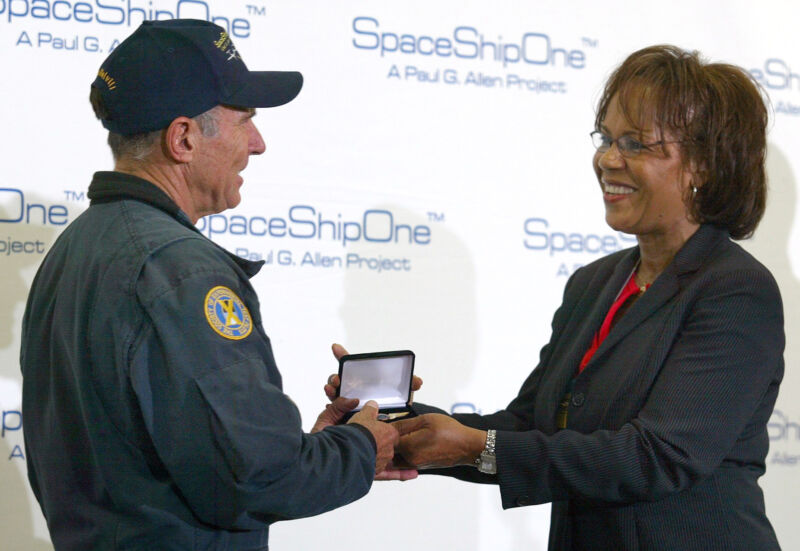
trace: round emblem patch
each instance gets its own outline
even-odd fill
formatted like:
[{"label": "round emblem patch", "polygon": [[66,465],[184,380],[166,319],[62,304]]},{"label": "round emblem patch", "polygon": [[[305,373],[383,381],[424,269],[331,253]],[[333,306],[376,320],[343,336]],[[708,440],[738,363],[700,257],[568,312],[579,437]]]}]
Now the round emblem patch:
[{"label": "round emblem patch", "polygon": [[251,333],[253,325],[251,315],[242,300],[229,288],[222,286],[218,286],[211,289],[205,297],[205,314],[209,324],[216,333],[228,339],[237,340],[243,339]]}]

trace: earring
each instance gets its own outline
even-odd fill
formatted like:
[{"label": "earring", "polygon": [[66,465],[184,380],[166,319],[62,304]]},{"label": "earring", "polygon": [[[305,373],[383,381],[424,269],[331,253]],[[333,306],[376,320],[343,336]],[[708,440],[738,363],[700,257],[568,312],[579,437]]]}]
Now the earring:
[{"label": "earring", "polygon": [[697,188],[696,186],[692,186],[692,195],[695,196],[697,192]]}]

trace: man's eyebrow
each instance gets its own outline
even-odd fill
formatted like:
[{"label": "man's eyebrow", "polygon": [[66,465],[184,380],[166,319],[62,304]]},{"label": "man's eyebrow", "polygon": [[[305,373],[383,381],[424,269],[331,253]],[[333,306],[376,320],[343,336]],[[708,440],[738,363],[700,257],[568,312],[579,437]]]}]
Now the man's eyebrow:
[{"label": "man's eyebrow", "polygon": [[241,108],[237,110],[240,112],[240,116],[237,120],[236,124],[245,124],[249,121],[254,117],[255,117],[257,113],[255,108]]}]

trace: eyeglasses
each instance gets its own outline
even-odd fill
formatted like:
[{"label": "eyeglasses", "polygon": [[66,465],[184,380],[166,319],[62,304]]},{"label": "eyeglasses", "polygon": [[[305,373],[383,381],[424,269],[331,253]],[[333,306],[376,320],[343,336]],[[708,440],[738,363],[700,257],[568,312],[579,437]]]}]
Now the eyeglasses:
[{"label": "eyeglasses", "polygon": [[631,158],[637,156],[644,150],[651,150],[652,146],[674,143],[680,143],[681,140],[668,141],[662,140],[646,144],[642,143],[629,135],[624,135],[616,139],[612,139],[601,131],[596,130],[590,133],[593,144],[597,151],[603,153],[609,150],[616,141],[617,148],[621,155],[627,158]]}]

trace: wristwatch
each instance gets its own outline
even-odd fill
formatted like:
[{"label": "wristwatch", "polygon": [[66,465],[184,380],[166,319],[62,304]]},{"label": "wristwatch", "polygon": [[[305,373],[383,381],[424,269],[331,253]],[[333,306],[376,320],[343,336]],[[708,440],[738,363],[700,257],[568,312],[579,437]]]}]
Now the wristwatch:
[{"label": "wristwatch", "polygon": [[496,438],[496,430],[490,428],[487,432],[485,447],[478,458],[475,459],[475,465],[480,472],[488,474],[497,474],[497,467],[495,450]]}]

